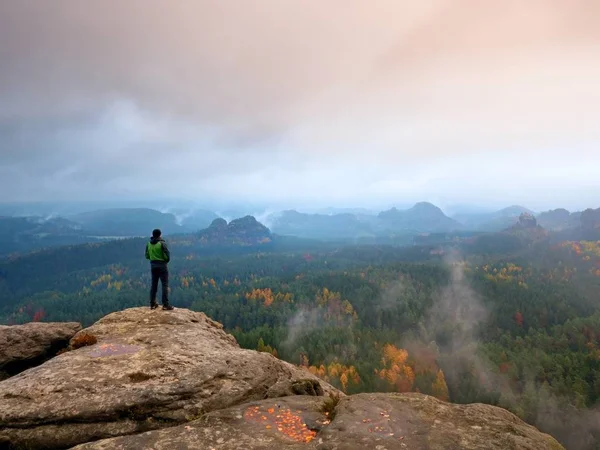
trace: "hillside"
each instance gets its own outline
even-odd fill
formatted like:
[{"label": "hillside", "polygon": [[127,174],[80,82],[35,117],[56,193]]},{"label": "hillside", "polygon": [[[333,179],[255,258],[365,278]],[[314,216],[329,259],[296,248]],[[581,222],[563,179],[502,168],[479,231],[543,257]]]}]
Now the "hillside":
[{"label": "hillside", "polygon": [[595,240],[600,240],[600,208],[596,209],[587,209],[581,213],[581,226],[582,236],[584,239]]},{"label": "hillside", "polygon": [[86,237],[82,231],[82,227],[78,224],[63,218],[57,217],[44,218],[44,217],[33,216],[31,217],[0,217],[0,257],[4,256],[17,252],[29,251],[40,248],[87,242],[98,240],[92,237]]},{"label": "hillside", "polygon": [[395,208],[380,213],[378,217],[381,222],[383,227],[388,231],[397,233],[402,232],[429,232],[454,231],[462,229],[463,225],[445,215],[440,208],[430,203],[424,202],[416,203],[412,208],[405,210],[399,210]]},{"label": "hillside", "polygon": [[284,235],[331,240],[338,240],[346,238],[352,238],[367,235],[371,235],[374,231],[372,225],[374,217],[370,216],[366,216],[361,219],[362,216],[352,213],[320,214],[312,214],[300,213],[293,210],[289,210],[276,214],[271,217],[273,231],[278,234]]},{"label": "hillside", "polygon": [[233,337],[223,332],[222,326],[201,313],[180,309],[168,313],[140,307],[111,314],[76,334],[68,351],[38,366],[0,383],[0,446],[21,449],[35,448],[56,449],[74,446],[78,449],[203,448],[238,449],[356,448],[357,441],[363,449],[437,449],[506,449],[558,450],[562,448],[553,438],[538,431],[503,409],[484,405],[452,405],[421,394],[364,394],[346,397],[306,370],[281,361],[267,353],[241,349]]},{"label": "hillside", "polygon": [[177,221],[175,215],[163,213],[149,208],[132,208],[128,209],[108,209],[92,211],[77,214],[69,217],[69,219],[79,224],[85,229],[87,233],[100,236],[143,236],[148,235],[153,228],[160,228],[166,234],[171,234],[179,231],[183,231]]},{"label": "hillside", "polygon": [[549,230],[556,231],[561,231],[580,227],[581,223],[581,212],[576,212],[572,213],[565,209],[561,208],[544,212],[543,212],[537,216],[538,223],[543,227]]},{"label": "hillside", "polygon": [[272,227],[273,231],[278,234],[330,240],[371,240],[381,238],[389,238],[400,236],[412,237],[420,233],[457,231],[464,228],[461,224],[448,217],[436,206],[425,202],[421,202],[406,210],[392,209],[383,211],[376,215],[360,211],[326,214],[311,214],[301,213],[293,210],[271,215]]},{"label": "hillside", "polygon": [[453,217],[456,220],[463,224],[466,229],[476,231],[495,232],[504,230],[516,224],[521,214],[525,213],[530,214],[534,212],[520,205],[514,205],[494,212],[486,213],[460,214]]}]

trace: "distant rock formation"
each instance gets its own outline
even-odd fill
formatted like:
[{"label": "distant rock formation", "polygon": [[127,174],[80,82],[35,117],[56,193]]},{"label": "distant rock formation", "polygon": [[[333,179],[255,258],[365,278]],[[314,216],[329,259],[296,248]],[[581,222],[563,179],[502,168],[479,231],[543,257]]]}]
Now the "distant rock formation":
[{"label": "distant rock formation", "polygon": [[66,352],[38,366],[0,383],[0,448],[27,449],[33,448],[56,449],[79,445],[76,449],[175,449],[179,448],[218,449],[390,449],[499,449],[561,450],[561,446],[551,437],[526,424],[506,410],[486,405],[452,405],[421,394],[363,394],[347,397],[305,370],[279,360],[269,354],[241,349],[233,337],[225,333],[220,325],[203,314],[183,309],[167,312],[145,308],[134,308],[108,315],[72,339],[79,342],[84,334],[97,337],[97,343]]},{"label": "distant rock formation", "polygon": [[548,232],[542,227],[538,225],[537,220],[533,214],[525,212],[520,214],[518,222],[506,231],[506,232],[519,238],[522,245],[528,245],[548,237]]},{"label": "distant rock formation", "polygon": [[538,226],[537,221],[537,220],[533,214],[528,213],[524,213],[520,214],[518,223],[516,224],[514,228],[525,229],[533,229],[537,227]]},{"label": "distant rock formation", "polygon": [[208,228],[209,230],[216,231],[223,231],[227,229],[227,225],[228,225],[226,220],[222,218],[216,218],[218,219],[214,219]]},{"label": "distant rock formation", "polygon": [[224,219],[220,218],[214,220],[209,227],[199,232],[197,236],[200,243],[206,246],[226,246],[230,245],[245,246],[250,246],[259,245],[271,242],[272,238],[270,230],[265,226],[260,223],[252,216],[245,216],[245,217],[233,220],[228,224]]},{"label": "distant rock formation", "polygon": [[67,347],[69,340],[82,328],[79,323],[36,323],[22,325],[6,326],[0,326],[0,380],[13,376],[25,370],[38,365],[55,356],[58,351]]}]

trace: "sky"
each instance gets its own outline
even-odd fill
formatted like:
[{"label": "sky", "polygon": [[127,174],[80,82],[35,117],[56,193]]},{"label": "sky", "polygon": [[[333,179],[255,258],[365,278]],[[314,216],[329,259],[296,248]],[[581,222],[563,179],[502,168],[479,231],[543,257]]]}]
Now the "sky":
[{"label": "sky", "polygon": [[600,2],[596,0],[285,0],[126,0],[0,0],[0,181],[5,201],[67,201],[178,198],[202,202],[251,202],[283,207],[320,206],[387,206],[428,200],[439,205],[470,204],[501,207],[519,203],[534,209],[600,207]]}]

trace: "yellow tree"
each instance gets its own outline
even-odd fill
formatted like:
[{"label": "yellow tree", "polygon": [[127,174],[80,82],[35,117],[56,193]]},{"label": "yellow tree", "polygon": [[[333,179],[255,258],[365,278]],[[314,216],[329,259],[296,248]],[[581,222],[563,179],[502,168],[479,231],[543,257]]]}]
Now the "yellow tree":
[{"label": "yellow tree", "polygon": [[398,392],[410,392],[413,388],[415,377],[414,368],[408,364],[408,351],[396,348],[393,344],[386,344],[383,349],[382,366],[382,370],[375,370],[376,374],[383,380],[385,380],[390,384],[395,386]]},{"label": "yellow tree", "polygon": [[265,345],[264,341],[261,336],[258,341],[257,350],[257,351],[267,353],[269,353],[278,358],[278,354],[277,350],[269,345]]},{"label": "yellow tree", "polygon": [[336,361],[335,361],[327,365],[320,365],[319,367],[313,366],[308,367],[308,369],[311,373],[328,382],[341,385],[343,391],[347,392],[349,385],[358,385],[361,381],[360,377],[354,366],[346,366]]},{"label": "yellow tree", "polygon": [[270,306],[274,301],[273,291],[269,288],[264,289],[254,289],[250,292],[245,294],[246,299],[259,300],[264,302],[264,306]]},{"label": "yellow tree", "polygon": [[435,381],[432,384],[432,395],[437,398],[444,401],[449,401],[449,394],[448,389],[443,371],[440,368],[437,373]]}]

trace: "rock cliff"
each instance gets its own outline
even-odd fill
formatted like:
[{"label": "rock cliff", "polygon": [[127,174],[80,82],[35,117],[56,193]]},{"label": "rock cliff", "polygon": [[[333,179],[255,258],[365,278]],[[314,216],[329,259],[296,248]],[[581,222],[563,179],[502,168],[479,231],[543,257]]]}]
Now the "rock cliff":
[{"label": "rock cliff", "polygon": [[[233,337],[225,333],[220,325],[202,314],[183,309],[168,312],[143,308],[134,308],[108,315],[89,328],[81,331],[71,340],[71,350],[0,383],[0,449],[59,449],[73,447],[80,449],[267,449],[273,448],[342,449],[562,449],[554,439],[527,425],[506,410],[486,405],[452,405],[421,394],[363,394],[347,397],[305,371],[264,353],[241,349]],[[93,344],[77,348],[82,342]]]},{"label": "rock cliff", "polygon": [[70,339],[81,329],[81,325],[77,323],[41,323],[37,322],[23,325],[7,326],[0,326],[0,380],[13,376],[27,369],[38,365],[56,355],[58,351],[66,347]]}]

